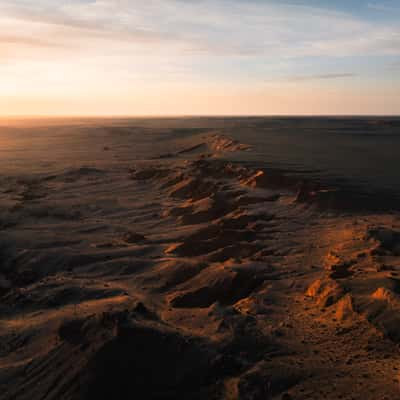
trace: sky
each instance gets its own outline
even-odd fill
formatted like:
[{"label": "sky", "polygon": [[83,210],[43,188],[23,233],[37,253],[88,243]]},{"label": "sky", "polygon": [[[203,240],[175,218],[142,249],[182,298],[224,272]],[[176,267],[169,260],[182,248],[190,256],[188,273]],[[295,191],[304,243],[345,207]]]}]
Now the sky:
[{"label": "sky", "polygon": [[156,115],[400,115],[400,0],[354,0],[73,0],[0,0],[0,116],[68,115],[107,116]]}]

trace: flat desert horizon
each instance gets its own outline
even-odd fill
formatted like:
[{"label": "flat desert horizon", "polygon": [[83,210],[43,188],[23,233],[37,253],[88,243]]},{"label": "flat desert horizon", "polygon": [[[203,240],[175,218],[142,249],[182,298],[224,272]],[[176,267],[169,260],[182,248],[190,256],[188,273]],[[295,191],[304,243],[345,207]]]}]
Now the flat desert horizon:
[{"label": "flat desert horizon", "polygon": [[400,400],[400,0],[0,0],[0,400]]}]

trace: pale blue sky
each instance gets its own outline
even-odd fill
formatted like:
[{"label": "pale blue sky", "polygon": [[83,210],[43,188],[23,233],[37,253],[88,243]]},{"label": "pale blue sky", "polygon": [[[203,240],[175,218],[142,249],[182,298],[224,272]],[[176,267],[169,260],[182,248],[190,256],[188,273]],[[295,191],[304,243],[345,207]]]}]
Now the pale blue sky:
[{"label": "pale blue sky", "polygon": [[98,0],[12,0],[0,0],[0,106],[2,114],[288,114],[400,114],[400,2],[396,0],[379,1],[349,0],[345,1],[311,0],[266,1],[258,0]]}]

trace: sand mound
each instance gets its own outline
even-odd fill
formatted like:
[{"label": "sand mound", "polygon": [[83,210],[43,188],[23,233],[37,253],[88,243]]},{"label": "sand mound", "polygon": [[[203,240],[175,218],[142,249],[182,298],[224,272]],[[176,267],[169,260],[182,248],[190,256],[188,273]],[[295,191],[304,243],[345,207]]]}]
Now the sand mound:
[{"label": "sand mound", "polygon": [[[86,317],[65,320],[59,327],[57,332],[58,340],[53,348],[37,360],[30,362],[24,369],[25,382],[18,387],[8,387],[3,394],[5,399],[17,398],[37,400],[42,397],[41,393],[45,390],[47,398],[64,400],[124,398],[129,398],[133,394],[139,398],[160,399],[186,399],[223,398],[225,390],[224,381],[232,376],[240,376],[239,381],[244,391],[244,386],[256,391],[258,386],[249,376],[244,359],[259,361],[265,352],[271,352],[277,349],[276,345],[258,331],[251,321],[232,314],[230,337],[222,343],[212,343],[207,340],[183,333],[160,321],[157,315],[151,313],[142,303],[138,303],[133,309],[103,313]],[[293,384],[292,378],[283,379],[285,368],[278,374],[263,366],[257,372],[273,383],[272,393],[277,393]],[[216,312],[216,305],[210,312],[214,318],[231,317],[227,314]],[[20,372],[18,368],[11,372],[11,376]]]},{"label": "sand mound", "polygon": [[71,304],[78,304],[82,302],[119,296],[123,295],[125,291],[118,288],[105,288],[81,281],[77,282],[66,280],[61,282],[57,281],[52,281],[27,287],[22,290],[12,291],[2,298],[2,307],[10,310],[14,307],[26,311],[51,308],[55,308]]},{"label": "sand mound", "polygon": [[184,242],[171,248],[167,251],[168,253],[172,252],[181,256],[196,256],[209,254],[217,250],[230,246],[234,243],[238,245],[248,242],[253,242],[257,237],[256,233],[250,230],[237,230],[221,227],[217,225],[210,225],[210,226],[202,229],[184,239]]},{"label": "sand mound", "polygon": [[214,155],[219,155],[226,153],[244,151],[250,150],[251,146],[239,142],[223,134],[213,133],[215,134],[209,134],[198,139],[193,139],[188,143],[187,137],[177,142],[181,145],[181,149],[174,152],[161,154],[155,159],[167,159],[176,158],[184,156],[189,157],[198,156],[205,158]]},{"label": "sand mound", "polygon": [[334,304],[344,296],[344,292],[341,286],[333,280],[329,279],[322,280],[318,279],[310,285],[311,286],[307,289],[306,296],[313,298],[319,306],[324,307],[328,307]]},{"label": "sand mound", "polygon": [[298,183],[298,180],[283,173],[279,171],[267,170],[259,170],[253,171],[249,170],[247,173],[247,176],[242,177],[240,181],[242,185],[248,186],[254,189],[256,188],[267,189],[280,189],[295,190]]},{"label": "sand mound", "polygon": [[197,201],[192,201],[188,204],[182,207],[172,209],[171,214],[180,215],[179,222],[186,225],[195,224],[200,224],[206,222],[210,222],[222,217],[235,209],[235,206],[228,201],[225,196],[215,193],[211,197],[207,197]]},{"label": "sand mound", "polygon": [[238,398],[245,400],[264,399],[275,398],[273,397],[282,394],[282,399],[291,398],[291,397],[284,393],[298,383],[303,377],[305,373],[298,368],[292,365],[283,363],[274,366],[273,370],[269,370],[267,363],[260,363],[260,364],[246,372],[235,382]]},{"label": "sand mound", "polygon": [[164,292],[175,288],[196,276],[204,269],[208,267],[208,264],[197,261],[199,260],[185,259],[170,259],[170,260],[162,262],[152,273],[148,274],[144,272],[141,278],[145,284],[151,284],[153,290],[159,292]]},{"label": "sand mound", "polygon": [[390,305],[394,307],[399,307],[400,305],[400,301],[399,296],[395,294],[390,290],[386,288],[379,288],[372,294],[372,298],[376,300],[381,300],[386,302]]},{"label": "sand mound", "polygon": [[215,376],[208,376],[212,370],[210,366],[213,354],[199,343],[159,324],[131,322],[118,327],[117,335],[100,349],[90,361],[85,372],[89,375],[86,399],[128,398],[133,391],[140,398],[180,399],[193,398],[201,399],[210,394],[207,388],[207,379],[215,380]]},{"label": "sand mound", "polygon": [[347,294],[337,302],[335,315],[337,320],[342,322],[344,321],[348,321],[353,322],[356,318],[356,314],[353,307],[353,300],[350,294]]},{"label": "sand mound", "polygon": [[373,250],[374,254],[380,254],[391,253],[395,255],[400,255],[400,232],[390,229],[382,227],[369,229],[366,235],[366,239],[374,241],[378,244]]},{"label": "sand mound", "polygon": [[[216,354],[212,347],[204,344],[198,339],[187,337],[159,322],[142,318],[136,311],[130,312],[124,311],[66,321],[60,327],[58,332],[60,343],[46,355],[40,363],[33,362],[25,368],[26,382],[18,388],[4,393],[4,398],[35,399],[42,398],[40,394],[43,390],[47,393],[46,397],[50,399],[94,399],[127,398],[133,393],[140,398],[168,398],[173,399],[196,398],[200,399],[209,396],[215,388],[207,388],[219,378],[212,366]],[[60,363],[64,364],[61,369],[55,367]]]},{"label": "sand mound", "polygon": [[227,136],[218,134],[215,134],[208,137],[207,143],[211,150],[218,152],[231,152],[242,151],[251,149],[251,146],[243,144]]},{"label": "sand mound", "polygon": [[205,269],[198,275],[185,285],[191,288],[182,292],[175,294],[169,299],[172,306],[180,308],[208,307],[217,302],[223,305],[230,305],[248,296],[263,283],[264,279],[263,271],[255,268],[243,267],[245,268],[227,268],[222,266],[219,268]]},{"label": "sand mound", "polygon": [[[386,228],[369,228],[366,233],[362,229],[356,234],[351,229],[342,231],[339,236],[341,240],[336,247],[322,258],[326,274],[309,286],[305,296],[313,298],[319,306],[326,307],[335,305],[334,311],[335,319],[341,323],[347,323],[351,324],[362,319],[366,320],[390,339],[397,342],[400,340],[400,336],[398,311],[400,310],[400,284],[397,278],[397,274],[391,275],[397,268],[393,266],[389,267],[385,264],[381,264],[387,258],[396,261],[397,231]],[[378,248],[379,252],[370,251]],[[327,314],[321,318],[328,318]]]},{"label": "sand mound", "polygon": [[371,295],[371,300],[362,306],[362,312],[368,320],[375,326],[382,331],[384,335],[394,341],[399,342],[400,340],[400,318],[399,314],[400,308],[400,299],[397,294],[386,288],[380,287]]},{"label": "sand mound", "polygon": [[172,188],[170,192],[170,196],[175,198],[199,200],[210,196],[217,191],[217,187],[214,182],[193,177],[190,177],[178,183]]},{"label": "sand mound", "polygon": [[130,172],[131,176],[131,179],[139,181],[144,181],[152,179],[163,178],[164,178],[170,174],[169,170],[162,167],[158,167],[152,166],[147,168],[141,169],[131,168]]},{"label": "sand mound", "polygon": [[191,153],[205,151],[207,151],[207,145],[204,143],[199,143],[201,144],[196,144],[194,145],[179,151],[178,152],[177,154],[181,155]]}]

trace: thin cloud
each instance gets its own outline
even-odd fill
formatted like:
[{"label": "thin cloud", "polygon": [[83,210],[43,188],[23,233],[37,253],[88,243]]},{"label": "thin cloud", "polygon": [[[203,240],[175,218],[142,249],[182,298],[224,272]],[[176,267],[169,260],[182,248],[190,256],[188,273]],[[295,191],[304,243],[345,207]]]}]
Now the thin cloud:
[{"label": "thin cloud", "polygon": [[22,36],[6,35],[0,34],[0,45],[21,45],[25,46],[44,47],[59,47],[59,44],[43,39],[34,38],[26,36]]},{"label": "thin cloud", "polygon": [[[26,75],[32,76],[38,70],[51,71],[62,71],[54,79],[60,79],[64,76],[73,76],[74,81],[85,81],[88,76],[102,76],[102,82],[118,77],[133,73],[137,82],[142,78],[143,82],[162,82],[173,76],[178,81],[179,75],[185,81],[245,83],[265,80],[266,73],[270,78],[294,75],[297,63],[319,66],[309,60],[327,60],[325,69],[317,69],[327,74],[315,75],[316,67],[309,69],[310,76],[298,76],[290,79],[297,81],[355,78],[355,74],[330,74],[331,70],[353,68],[342,62],[346,58],[372,56],[400,55],[400,27],[335,10],[308,6],[285,5],[281,3],[237,0],[211,0],[193,1],[171,0],[100,0],[94,1],[72,0],[67,2],[60,0],[0,0],[0,64],[14,65],[16,71],[26,67]],[[340,57],[338,65],[328,61]],[[283,70],[279,66],[286,63],[291,65]]]},{"label": "thin cloud", "polygon": [[400,8],[398,7],[393,7],[385,4],[373,3],[369,3],[367,6],[369,9],[377,11],[385,12],[389,12],[400,11]]},{"label": "thin cloud", "polygon": [[[80,44],[88,42],[93,38],[129,41],[134,45],[151,43],[160,47],[167,46],[169,51],[176,51],[184,55],[212,55],[282,57],[326,56],[328,57],[358,55],[400,54],[400,28],[396,26],[387,26],[365,21],[352,15],[341,12],[306,6],[292,6],[232,0],[206,0],[199,2],[185,2],[174,0],[149,0],[145,2],[121,0],[106,0],[91,2],[74,1],[54,6],[54,2],[47,1],[15,3],[5,0],[0,6],[1,14],[15,18],[20,24],[29,26],[41,24],[49,31],[74,31],[81,36]],[[59,40],[68,41],[68,34]]]},{"label": "thin cloud", "polygon": [[352,73],[329,73],[325,74],[313,75],[295,76],[290,78],[289,80],[294,81],[302,81],[321,80],[333,80],[340,79],[353,78],[357,76],[356,74]]}]

